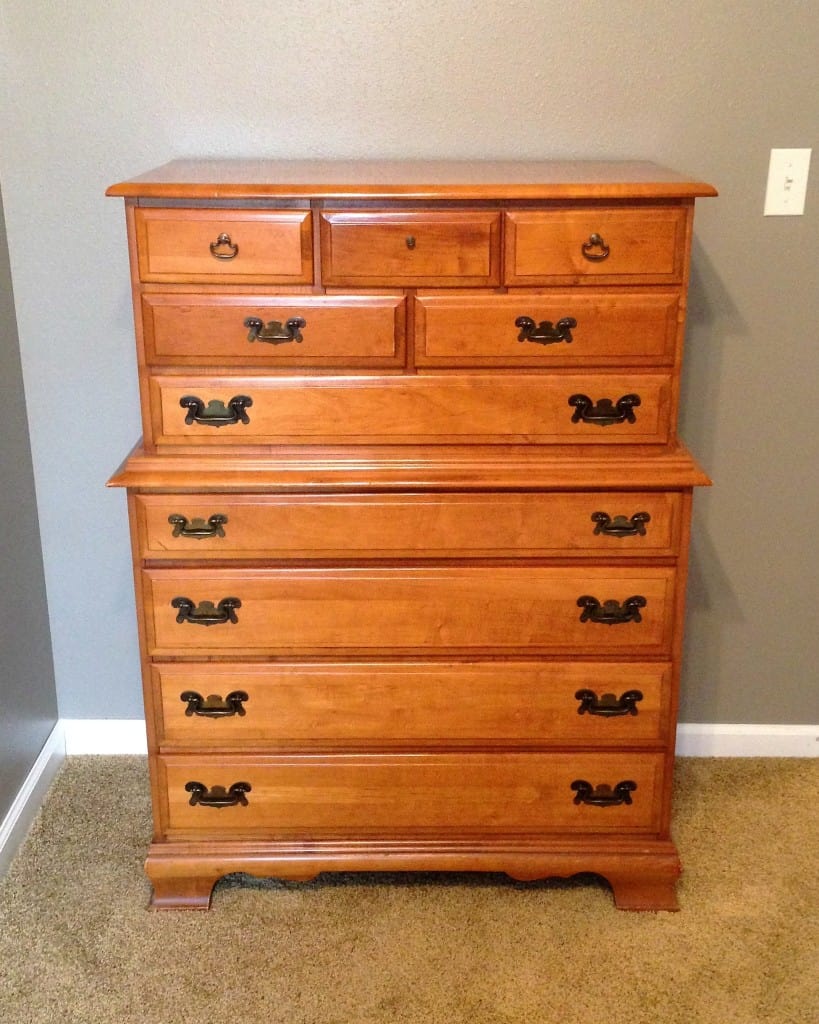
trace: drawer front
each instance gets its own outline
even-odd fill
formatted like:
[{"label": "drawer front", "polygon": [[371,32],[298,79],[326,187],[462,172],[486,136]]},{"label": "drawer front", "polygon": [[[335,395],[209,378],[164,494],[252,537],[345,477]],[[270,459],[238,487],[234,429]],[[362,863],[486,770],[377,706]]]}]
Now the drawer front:
[{"label": "drawer front", "polygon": [[321,216],[322,278],[325,285],[337,285],[498,285],[500,276],[500,257],[499,246],[500,214],[492,211],[350,212],[325,212]]},{"label": "drawer front", "polygon": [[191,294],[148,292],[142,294],[143,328],[147,362],[153,364],[324,366],[403,366],[405,345],[405,301],[403,296],[310,296],[306,295],[274,296]]},{"label": "drawer front", "polygon": [[675,492],[574,492],[560,493],[435,494],[320,496],[222,495],[218,494],[138,495],[133,498],[141,558],[152,560],[242,558],[320,558],[324,559],[577,556],[605,553],[605,557],[673,556],[677,550],[681,519],[681,495]]},{"label": "drawer front", "polygon": [[139,276],[143,282],[176,282],[270,284],[308,284],[313,280],[311,214],[305,210],[278,211],[157,208],[137,208],[135,215]]},{"label": "drawer front", "polygon": [[603,746],[657,744],[665,742],[671,695],[671,665],[667,663],[573,662],[394,663],[388,662],[338,664],[160,663],[151,667],[159,725],[159,744],[212,749],[263,745],[267,748],[385,747],[566,745]]},{"label": "drawer front", "polygon": [[[188,569],[157,568],[143,571],[148,649],[154,657],[202,653],[241,657],[245,654],[308,655],[329,653],[396,654],[463,652],[557,653],[568,651],[665,655],[670,649],[673,622],[675,572],[672,567],[622,567],[465,567],[341,569],[306,568],[233,570],[216,568]],[[611,624],[598,620],[603,613],[578,604],[580,598],[593,598],[602,608],[611,600],[624,615],[635,608],[632,619]]]},{"label": "drawer front", "polygon": [[582,366],[657,366],[674,364],[682,312],[679,292],[670,289],[627,292],[577,289],[505,294],[420,294],[415,303],[415,363],[420,366],[514,366],[543,368]]},{"label": "drawer front", "polygon": [[[391,754],[280,757],[168,756],[158,760],[167,795],[167,833],[222,836],[262,834],[267,837],[369,836],[503,834],[539,835],[551,832],[655,832],[659,830],[665,756],[658,753],[580,753]],[[598,787],[630,782],[628,803],[598,806],[575,802],[577,781],[588,783],[593,796]],[[249,787],[234,806],[209,807],[207,801],[221,795],[212,791],[217,785],[228,793],[237,782]]]},{"label": "drawer front", "polygon": [[[467,374],[455,376],[314,377],[307,382],[302,378],[233,376],[155,376],[150,379],[155,444],[211,445],[375,443],[470,443],[596,444],[621,443],[665,444],[670,436],[673,374],[588,373],[570,376]],[[606,425],[583,420],[580,402],[590,415],[613,413]],[[231,412],[237,398],[250,398],[242,413]],[[227,417],[235,420],[224,426],[213,426]],[[628,405],[636,394],[638,404]]]},{"label": "drawer front", "polygon": [[524,210],[511,211],[506,214],[506,246],[504,283],[510,285],[580,283],[642,283],[665,284],[682,282],[686,248],[687,208],[679,206],[655,208],[590,207],[546,211]]}]

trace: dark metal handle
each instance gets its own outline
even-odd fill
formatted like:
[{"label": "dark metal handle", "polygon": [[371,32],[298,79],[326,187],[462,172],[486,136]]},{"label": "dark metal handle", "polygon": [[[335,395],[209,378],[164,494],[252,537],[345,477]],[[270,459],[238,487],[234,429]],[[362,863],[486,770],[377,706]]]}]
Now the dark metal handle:
[{"label": "dark metal handle", "polygon": [[605,693],[598,697],[594,691],[587,689],[580,689],[575,694],[575,699],[579,701],[578,714],[582,715],[586,713],[597,716],[608,717],[613,717],[638,714],[636,703],[644,698],[640,690],[627,690],[618,698],[612,693]]},{"label": "dark metal handle", "polygon": [[589,238],[588,241],[582,244],[582,255],[588,260],[594,262],[599,262],[604,260],[610,255],[610,249],[598,233],[592,233]]},{"label": "dark metal handle", "polygon": [[[220,233],[215,242],[211,242],[209,248],[213,257],[222,260],[232,260],[238,255],[239,249],[238,245],[233,243],[229,234],[225,233]],[[217,251],[224,247],[227,247],[228,252]]]},{"label": "dark metal handle", "polygon": [[638,623],[642,621],[639,609],[646,607],[647,601],[645,597],[638,595],[630,597],[621,604],[615,600],[608,600],[601,603],[598,599],[592,596],[585,595],[577,598],[577,606],[583,608],[579,621],[610,625],[632,622]]},{"label": "dark metal handle", "polygon": [[411,250],[415,249],[416,245],[416,238],[413,236],[407,236],[405,240],[407,249]]},{"label": "dark metal handle", "polygon": [[302,343],[303,337],[300,331],[306,327],[306,321],[300,317],[294,317],[285,321],[284,326],[280,321],[272,320],[265,325],[261,319],[256,317],[249,317],[244,320],[244,326],[249,329],[248,342],[260,341],[276,345],[292,342]]},{"label": "dark metal handle", "polygon": [[634,423],[636,420],[633,409],[641,405],[640,395],[630,394],[623,396],[614,403],[611,399],[605,398],[599,400],[596,404],[587,396],[583,394],[574,394],[568,400],[569,405],[575,407],[575,411],[572,417],[572,423],[582,422],[602,426],[607,426],[625,422]]},{"label": "dark metal handle", "polygon": [[185,418],[185,423],[189,425],[195,422],[203,425],[217,427],[234,424],[241,422],[247,425],[250,421],[245,409],[252,406],[253,402],[250,397],[242,395],[235,396],[228,401],[227,406],[220,399],[214,399],[208,402],[207,407],[202,399],[196,396],[186,395],[181,398],[179,403],[182,408],[189,409]]},{"label": "dark metal handle", "polygon": [[645,524],[651,521],[651,516],[646,512],[637,512],[629,518],[623,515],[617,515],[612,519],[606,512],[598,511],[592,514],[591,520],[596,523],[593,533],[597,535],[603,534],[609,536],[620,538],[637,535],[646,536]]},{"label": "dark metal handle", "polygon": [[197,607],[188,597],[178,596],[171,600],[171,606],[179,611],[176,618],[177,624],[186,622],[207,626],[218,624],[230,623],[237,624],[236,610],[241,608],[242,603],[240,599],[233,597],[226,597],[219,601],[218,605],[214,605],[211,601],[203,600]]},{"label": "dark metal handle", "polygon": [[210,695],[205,698],[197,692],[188,690],[181,693],[180,700],[188,705],[185,711],[186,716],[199,716],[212,718],[231,717],[235,715],[243,717],[247,714],[242,704],[250,699],[246,691],[232,691],[223,699],[218,695]]},{"label": "dark metal handle", "polygon": [[210,516],[207,521],[201,518],[195,518],[189,521],[183,514],[171,514],[168,518],[168,522],[174,527],[172,537],[181,537],[200,539],[225,536],[224,526],[228,521],[228,516],[218,513]]},{"label": "dark metal handle", "polygon": [[575,805],[586,804],[601,807],[615,806],[624,804],[632,805],[631,793],[637,789],[637,784],[630,780],[621,781],[613,787],[603,783],[594,788],[588,781],[578,779],[572,782],[570,787],[576,794],[573,801]]},{"label": "dark metal handle", "polygon": [[248,806],[248,801],[245,795],[252,790],[251,784],[244,782],[236,782],[227,789],[222,786],[215,785],[209,790],[204,784],[194,781],[189,781],[185,786],[185,790],[192,794],[189,803],[192,807],[198,805],[220,808],[238,805]]},{"label": "dark metal handle", "polygon": [[573,339],[571,330],[577,327],[577,320],[572,317],[563,317],[553,325],[551,321],[545,320],[536,325],[535,320],[527,316],[520,316],[515,320],[515,324],[520,330],[518,337],[519,343],[528,341],[545,345],[561,342],[571,343]]}]

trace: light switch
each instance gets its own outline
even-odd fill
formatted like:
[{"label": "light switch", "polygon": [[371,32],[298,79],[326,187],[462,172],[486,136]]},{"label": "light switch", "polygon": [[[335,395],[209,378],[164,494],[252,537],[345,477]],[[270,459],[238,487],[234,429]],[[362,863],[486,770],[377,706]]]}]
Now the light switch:
[{"label": "light switch", "polygon": [[764,215],[802,215],[804,211],[811,152],[810,148],[771,149],[768,178],[764,210]]}]

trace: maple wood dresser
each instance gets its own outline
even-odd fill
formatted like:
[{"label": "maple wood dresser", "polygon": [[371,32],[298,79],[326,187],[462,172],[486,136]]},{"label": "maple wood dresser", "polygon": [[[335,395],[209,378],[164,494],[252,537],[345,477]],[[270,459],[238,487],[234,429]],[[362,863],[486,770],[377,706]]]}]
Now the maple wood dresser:
[{"label": "maple wood dresser", "polygon": [[693,202],[715,189],[650,164],[213,162],[176,162],[108,189],[126,199],[144,438],[111,482],[128,488],[141,637],[155,832],[147,863],[156,908],[208,907],[216,879],[234,871],[301,881],[327,870],[483,870],[525,879],[593,872],[606,877],[623,909],[673,909],[679,860],[668,830],[692,488],[708,481],[676,437]]}]

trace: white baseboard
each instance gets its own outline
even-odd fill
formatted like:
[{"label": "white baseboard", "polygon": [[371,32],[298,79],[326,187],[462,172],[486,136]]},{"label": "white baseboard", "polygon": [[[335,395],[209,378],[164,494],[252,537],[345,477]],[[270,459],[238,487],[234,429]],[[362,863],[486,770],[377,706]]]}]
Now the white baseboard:
[{"label": "white baseboard", "polygon": [[[679,724],[677,735],[677,752],[679,756],[744,757],[819,757],[819,726],[803,725],[706,724]],[[62,719],[67,755],[120,754],[145,754],[147,750],[145,723],[141,720],[78,720]]]},{"label": "white baseboard", "polygon": [[55,725],[0,825],[0,876],[5,874],[16,852],[29,830],[44,798],[65,757],[65,743],[62,723],[58,721]]}]

